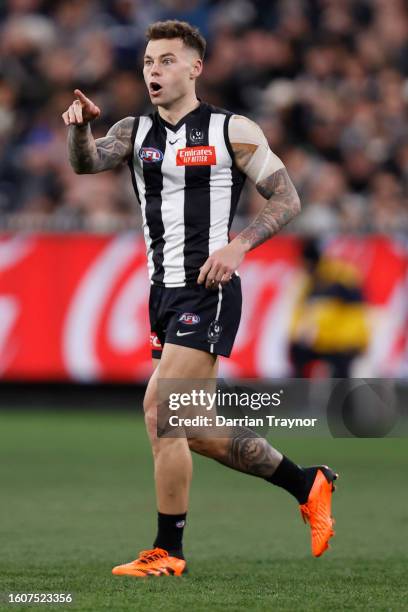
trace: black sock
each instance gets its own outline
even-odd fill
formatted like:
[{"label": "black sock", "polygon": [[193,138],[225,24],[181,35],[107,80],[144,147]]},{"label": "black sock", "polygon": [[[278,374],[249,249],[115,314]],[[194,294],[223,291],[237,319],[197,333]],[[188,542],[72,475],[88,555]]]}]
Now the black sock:
[{"label": "black sock", "polygon": [[283,459],[271,477],[264,479],[275,485],[283,488],[293,495],[298,500],[299,504],[304,504],[306,502],[316,474],[316,468],[304,469],[292,462],[287,457],[283,456]]},{"label": "black sock", "polygon": [[184,559],[182,543],[183,534],[187,513],[179,514],[175,515],[165,514],[158,512],[158,530],[156,538],[154,542],[154,547],[158,547],[167,551],[169,555]]}]

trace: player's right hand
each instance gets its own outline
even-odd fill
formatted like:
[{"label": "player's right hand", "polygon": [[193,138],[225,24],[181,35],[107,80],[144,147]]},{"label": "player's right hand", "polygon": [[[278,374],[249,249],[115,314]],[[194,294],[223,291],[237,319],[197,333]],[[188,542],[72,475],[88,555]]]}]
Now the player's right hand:
[{"label": "player's right hand", "polygon": [[98,106],[97,106],[78,89],[74,89],[74,94],[78,97],[62,115],[62,117],[66,126],[73,125],[84,125],[97,118],[100,116],[101,112]]}]

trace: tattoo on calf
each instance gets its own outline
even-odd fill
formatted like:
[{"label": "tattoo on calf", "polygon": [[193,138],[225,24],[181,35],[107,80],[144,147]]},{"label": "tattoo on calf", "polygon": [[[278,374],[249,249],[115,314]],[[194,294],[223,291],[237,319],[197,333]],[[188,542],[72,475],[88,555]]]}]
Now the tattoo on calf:
[{"label": "tattoo on calf", "polygon": [[263,478],[267,478],[271,476],[281,461],[281,454],[277,451],[263,438],[259,436],[253,431],[243,428],[239,428],[238,432],[233,438],[229,439],[229,445],[228,452],[221,462],[232,468],[242,472]]}]

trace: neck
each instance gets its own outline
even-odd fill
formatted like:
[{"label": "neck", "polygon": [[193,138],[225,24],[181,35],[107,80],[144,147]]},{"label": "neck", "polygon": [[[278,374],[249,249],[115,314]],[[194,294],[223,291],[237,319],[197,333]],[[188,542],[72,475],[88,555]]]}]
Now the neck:
[{"label": "neck", "polygon": [[158,110],[159,114],[164,120],[173,125],[175,125],[186,115],[193,110],[198,107],[200,103],[197,98],[195,92],[189,96],[184,97],[179,100],[175,101],[171,106],[166,108],[162,106],[158,106]]}]

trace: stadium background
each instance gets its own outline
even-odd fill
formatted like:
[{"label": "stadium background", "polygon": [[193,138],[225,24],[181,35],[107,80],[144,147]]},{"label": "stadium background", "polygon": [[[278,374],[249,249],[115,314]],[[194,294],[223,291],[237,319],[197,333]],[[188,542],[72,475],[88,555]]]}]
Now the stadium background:
[{"label": "stadium background", "polygon": [[[323,248],[355,266],[361,275],[370,341],[362,359],[356,360],[352,372],[356,376],[402,376],[408,372],[407,243],[408,125],[407,121],[408,27],[406,8],[402,0],[253,2],[247,0],[174,2],[8,0],[0,10],[1,27],[0,62],[0,376],[13,379],[144,380],[148,371],[148,338],[144,302],[148,290],[140,239],[140,216],[126,168],[96,176],[76,176],[67,163],[66,131],[60,116],[72,100],[74,87],[81,87],[104,111],[93,127],[97,137],[122,117],[150,111],[140,69],[145,26],[154,19],[176,17],[197,24],[209,40],[205,72],[200,84],[200,96],[210,102],[250,116],[261,124],[273,149],[284,161],[302,199],[303,212],[278,239],[248,257],[242,272],[246,301],[241,329],[233,359],[224,363],[222,373],[239,376],[293,375],[288,353],[292,312],[301,283],[300,236],[317,236]],[[240,230],[264,203],[251,186],[245,191],[233,230]],[[97,276],[109,279],[102,290]]]},{"label": "stadium background", "polygon": [[[183,18],[199,26],[210,44],[199,94],[203,99],[254,119],[262,125],[272,148],[284,161],[302,199],[303,212],[280,236],[250,254],[243,265],[244,317],[232,360],[222,363],[222,373],[235,377],[292,376],[290,353],[296,304],[308,271],[301,251],[312,237],[329,260],[359,289],[368,341],[351,364],[353,376],[399,377],[402,385],[408,372],[408,12],[404,0],[207,0],[5,0],[0,3],[0,334],[1,480],[6,502],[1,510],[2,560],[2,591],[75,590],[82,610],[135,610],[134,588],[140,605],[164,609],[221,610],[407,609],[406,582],[403,578],[406,490],[400,489],[408,465],[403,440],[282,440],[283,450],[300,462],[332,462],[341,473],[344,485],[335,496],[339,535],[327,561],[313,569],[306,555],[307,537],[284,495],[264,489],[263,484],[197,459],[187,551],[193,558],[193,576],[177,590],[163,583],[143,591],[128,582],[119,588],[109,581],[110,565],[134,556],[154,527],[150,456],[140,414],[120,412],[120,407],[139,408],[143,382],[150,372],[146,302],[148,287],[138,209],[126,169],[94,176],[76,176],[67,163],[66,133],[60,114],[71,104],[74,87],[81,87],[103,110],[92,130],[99,137],[118,119],[150,110],[140,70],[145,28],[154,19]],[[243,195],[233,231],[239,231],[264,203],[250,186]],[[88,384],[116,382],[113,390]],[[389,504],[398,489],[399,503]]]}]

